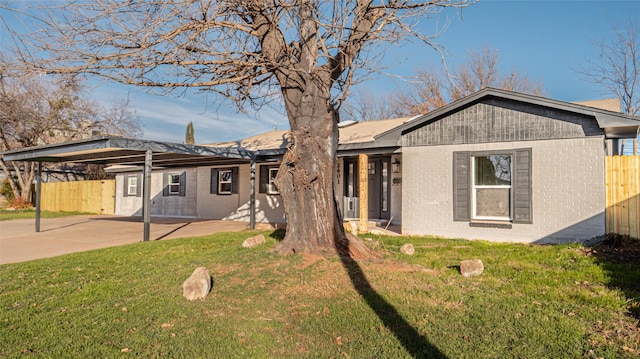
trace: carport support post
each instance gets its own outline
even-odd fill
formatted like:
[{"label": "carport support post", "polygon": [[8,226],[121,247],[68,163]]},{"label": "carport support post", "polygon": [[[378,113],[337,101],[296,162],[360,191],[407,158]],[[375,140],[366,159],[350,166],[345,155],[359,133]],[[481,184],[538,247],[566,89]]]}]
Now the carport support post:
[{"label": "carport support post", "polygon": [[252,157],[250,164],[250,221],[250,229],[255,229],[256,206],[255,203],[255,175],[256,161]]},{"label": "carport support post", "polygon": [[152,150],[147,150],[145,156],[145,163],[143,173],[143,206],[142,210],[144,226],[144,234],[143,241],[149,241],[150,233],[150,224],[151,188],[152,155]]},{"label": "carport support post", "polygon": [[41,205],[41,173],[42,163],[39,161],[37,164],[36,186],[35,211],[35,232],[40,232]]}]

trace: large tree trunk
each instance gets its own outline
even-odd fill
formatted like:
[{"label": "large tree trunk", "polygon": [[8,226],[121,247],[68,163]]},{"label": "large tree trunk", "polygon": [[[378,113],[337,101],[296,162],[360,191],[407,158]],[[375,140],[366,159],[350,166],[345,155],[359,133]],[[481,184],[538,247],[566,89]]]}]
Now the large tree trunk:
[{"label": "large tree trunk", "polygon": [[[14,199],[22,198],[23,202],[27,203],[31,202],[31,185],[35,178],[35,162],[16,162],[18,161],[6,162],[0,159],[0,167],[7,175],[6,179],[8,180],[12,189],[14,195]],[[16,175],[17,179],[12,176],[8,166],[12,167]]]},{"label": "large tree trunk", "polygon": [[287,225],[285,238],[273,250],[280,254],[303,253],[337,253],[341,255],[348,255],[356,259],[365,259],[371,257],[371,252],[357,237],[345,235],[342,219],[337,209],[333,183],[333,171],[336,158],[338,139],[338,113],[328,101],[326,96],[317,96],[318,89],[308,89],[303,93],[296,91],[285,91],[285,101],[290,120],[291,132],[291,145],[283,158],[276,180],[276,185],[283,199]]},{"label": "large tree trunk", "polygon": [[36,162],[22,162],[23,171],[20,171],[20,167],[19,163],[14,162],[14,166],[15,170],[18,175],[18,179],[20,183],[20,195],[24,203],[31,203],[31,196],[32,190],[31,186],[33,183],[36,176]]}]

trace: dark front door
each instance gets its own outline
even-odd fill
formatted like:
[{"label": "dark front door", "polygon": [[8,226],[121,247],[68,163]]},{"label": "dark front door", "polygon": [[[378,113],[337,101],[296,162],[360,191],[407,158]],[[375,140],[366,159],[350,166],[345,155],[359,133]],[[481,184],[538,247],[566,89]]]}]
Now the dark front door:
[{"label": "dark front door", "polygon": [[371,159],[368,164],[368,194],[369,198],[368,207],[368,218],[373,219],[389,219],[390,217],[389,207],[390,181],[390,158],[386,157],[381,158]]},{"label": "dark front door", "polygon": [[[390,157],[378,157],[369,159],[367,171],[368,173],[368,218],[373,219],[390,219],[390,212],[389,208],[390,204]],[[357,160],[349,159],[345,161],[345,197],[359,197],[358,180],[358,165]],[[352,216],[356,217],[355,212],[346,207],[345,212],[346,217]]]}]

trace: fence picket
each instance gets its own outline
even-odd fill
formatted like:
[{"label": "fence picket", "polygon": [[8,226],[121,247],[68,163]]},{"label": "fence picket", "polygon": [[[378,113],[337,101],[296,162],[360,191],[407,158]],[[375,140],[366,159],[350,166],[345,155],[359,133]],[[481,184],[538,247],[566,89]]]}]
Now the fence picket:
[{"label": "fence picket", "polygon": [[613,233],[621,235],[627,235],[633,238],[640,238],[640,156],[611,156],[606,158],[606,175],[605,173],[606,194],[605,223],[606,233]]},{"label": "fence picket", "polygon": [[115,180],[96,180],[91,181],[54,182],[42,183],[41,206],[42,210],[55,211],[75,211],[100,214],[114,214],[115,207],[113,199],[115,195]]}]

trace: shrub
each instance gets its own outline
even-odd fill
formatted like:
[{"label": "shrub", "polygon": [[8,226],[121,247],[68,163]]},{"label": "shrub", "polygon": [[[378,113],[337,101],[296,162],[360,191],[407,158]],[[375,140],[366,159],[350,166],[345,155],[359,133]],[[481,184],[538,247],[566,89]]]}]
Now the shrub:
[{"label": "shrub", "polygon": [[21,197],[16,197],[18,198],[14,198],[13,201],[10,201],[10,206],[16,209],[20,209],[31,208],[32,206],[31,202],[30,201],[26,201]]},{"label": "shrub", "polygon": [[1,183],[0,181],[0,195],[4,197],[9,203],[13,202],[14,198],[14,194],[8,179],[5,178]]}]

